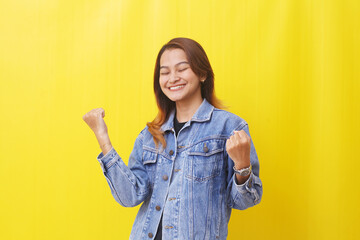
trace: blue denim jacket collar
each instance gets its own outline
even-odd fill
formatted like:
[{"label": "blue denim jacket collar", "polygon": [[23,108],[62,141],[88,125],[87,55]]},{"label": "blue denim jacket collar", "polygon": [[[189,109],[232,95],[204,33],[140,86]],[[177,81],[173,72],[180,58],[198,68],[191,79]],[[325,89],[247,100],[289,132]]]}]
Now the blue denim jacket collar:
[{"label": "blue denim jacket collar", "polygon": [[[188,125],[191,123],[189,122],[205,122],[210,120],[212,112],[213,112],[214,106],[212,106],[204,97],[203,101],[195,113],[192,117],[190,121],[185,124]],[[173,122],[175,114],[175,109],[173,109],[170,114],[168,120],[162,125],[161,130],[164,132],[170,130],[174,127],[173,124]]]}]

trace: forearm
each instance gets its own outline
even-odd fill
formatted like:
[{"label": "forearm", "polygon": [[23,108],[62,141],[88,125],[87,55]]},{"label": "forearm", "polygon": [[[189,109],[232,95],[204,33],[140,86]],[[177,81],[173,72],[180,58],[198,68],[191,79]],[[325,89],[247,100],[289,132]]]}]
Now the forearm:
[{"label": "forearm", "polygon": [[257,176],[253,173],[251,173],[249,177],[244,183],[240,184],[237,183],[237,180],[235,176],[233,178],[232,183],[230,183],[232,203],[231,207],[236,209],[243,210],[253,206],[259,203],[262,197],[262,183],[259,177]]},{"label": "forearm", "polygon": [[108,137],[104,136],[99,137],[99,141],[105,145],[104,152],[101,152],[96,159],[100,162],[104,174],[111,189],[112,194],[117,202],[123,206],[128,207],[132,207],[141,203],[148,195],[150,190],[149,179],[147,172],[141,158],[143,149],[142,148],[142,138],[140,134],[135,142],[133,150],[129,157],[128,166],[127,166],[118,154],[115,149],[111,147],[110,151],[106,153],[106,147],[108,143],[107,141]]},{"label": "forearm", "polygon": [[148,195],[150,189],[149,184],[148,178],[145,177],[146,172],[135,172],[130,169],[123,161],[113,148],[109,155],[105,157],[104,162],[111,166],[107,168],[104,174],[107,180],[111,190],[112,195],[119,204],[125,207],[132,207],[136,206],[145,200]]},{"label": "forearm", "polygon": [[104,155],[105,155],[111,150],[112,146],[111,141],[110,143],[109,135],[107,133],[103,133],[101,134],[95,134],[101,149]]}]

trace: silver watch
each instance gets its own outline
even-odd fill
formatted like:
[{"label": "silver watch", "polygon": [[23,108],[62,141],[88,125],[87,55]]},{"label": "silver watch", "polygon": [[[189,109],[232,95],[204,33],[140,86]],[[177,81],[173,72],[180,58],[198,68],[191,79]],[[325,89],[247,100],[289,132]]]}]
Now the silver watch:
[{"label": "silver watch", "polygon": [[233,169],[235,172],[237,174],[241,176],[246,176],[250,174],[252,169],[251,163],[250,166],[246,168],[243,168],[239,170],[236,169],[234,165]]}]

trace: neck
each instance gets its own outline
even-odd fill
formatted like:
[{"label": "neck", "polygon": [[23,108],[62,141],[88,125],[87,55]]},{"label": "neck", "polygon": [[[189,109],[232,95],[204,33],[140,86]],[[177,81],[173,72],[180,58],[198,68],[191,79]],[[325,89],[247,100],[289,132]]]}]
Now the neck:
[{"label": "neck", "polygon": [[190,120],[197,110],[201,104],[203,100],[201,97],[200,98],[192,99],[191,101],[185,102],[176,102],[176,117],[179,123],[180,122],[186,122]]}]

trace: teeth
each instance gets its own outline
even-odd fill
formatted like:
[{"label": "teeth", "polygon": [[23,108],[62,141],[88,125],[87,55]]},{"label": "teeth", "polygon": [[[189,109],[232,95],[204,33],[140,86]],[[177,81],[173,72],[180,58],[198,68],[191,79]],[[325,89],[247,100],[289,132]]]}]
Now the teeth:
[{"label": "teeth", "polygon": [[184,87],[186,85],[181,85],[174,87],[170,87],[170,90],[174,90],[179,89]]}]

